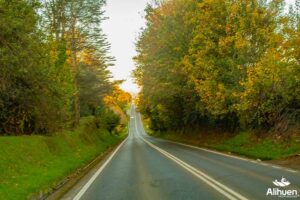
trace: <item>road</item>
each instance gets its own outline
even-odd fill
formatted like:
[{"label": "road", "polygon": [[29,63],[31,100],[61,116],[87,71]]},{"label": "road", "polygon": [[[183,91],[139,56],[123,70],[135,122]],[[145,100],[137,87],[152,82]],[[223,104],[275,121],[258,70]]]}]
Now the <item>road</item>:
[{"label": "road", "polygon": [[[267,164],[263,162],[233,156],[213,151],[167,141],[149,136],[146,134],[142,124],[140,114],[136,112],[133,105],[130,111],[131,119],[129,125],[129,136],[101,165],[93,175],[69,192],[63,199],[88,200],[161,200],[177,200],[200,199],[207,200],[222,199],[285,199],[284,197],[280,198],[276,196],[266,195],[269,188],[277,188],[300,193],[300,172]],[[277,187],[272,182],[276,180],[280,181],[282,178],[286,178],[291,184],[286,187]],[[298,199],[298,197],[292,199]]]}]

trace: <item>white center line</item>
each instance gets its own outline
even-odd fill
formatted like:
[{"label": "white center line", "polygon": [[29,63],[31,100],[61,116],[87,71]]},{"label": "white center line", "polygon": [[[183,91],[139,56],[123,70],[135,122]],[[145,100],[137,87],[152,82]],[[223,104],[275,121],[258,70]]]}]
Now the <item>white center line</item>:
[{"label": "white center line", "polygon": [[[140,136],[141,139],[147,144],[173,161],[188,171],[207,184],[212,187],[226,197],[231,200],[239,200],[237,199],[243,200],[247,200],[247,198],[236,192],[219,182],[209,176],[203,172],[195,168],[181,160],[173,155],[158,147],[152,143],[146,140],[142,137]],[[135,126],[137,134],[139,132],[138,130],[136,116],[135,119]]]}]

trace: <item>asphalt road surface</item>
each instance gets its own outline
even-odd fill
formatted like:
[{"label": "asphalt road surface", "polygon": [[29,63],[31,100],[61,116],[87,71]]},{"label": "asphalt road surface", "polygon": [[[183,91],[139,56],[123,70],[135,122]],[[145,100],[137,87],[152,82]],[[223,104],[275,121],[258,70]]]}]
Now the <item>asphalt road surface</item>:
[{"label": "asphalt road surface", "polygon": [[[131,117],[129,127],[129,136],[101,165],[91,176],[82,183],[78,184],[75,188],[65,195],[63,199],[88,200],[174,200],[202,199],[204,200],[225,199],[252,199],[256,200],[263,199],[300,199],[300,172],[268,164],[262,162],[229,155],[209,150],[176,143],[148,136],[143,127],[140,115],[132,105],[130,112]],[[277,186],[272,182],[276,181],[288,186]],[[287,193],[290,197],[285,196]]]}]

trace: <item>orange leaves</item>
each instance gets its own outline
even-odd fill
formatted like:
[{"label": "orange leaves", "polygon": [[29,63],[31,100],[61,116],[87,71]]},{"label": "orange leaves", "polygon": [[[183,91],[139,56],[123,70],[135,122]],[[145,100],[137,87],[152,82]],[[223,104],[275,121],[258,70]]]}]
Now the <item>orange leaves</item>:
[{"label": "orange leaves", "polygon": [[111,105],[117,105],[121,107],[122,108],[127,105],[130,104],[131,100],[131,95],[127,92],[126,92],[119,87],[119,85],[114,85],[113,88],[112,94],[105,97],[104,100],[106,104]]}]

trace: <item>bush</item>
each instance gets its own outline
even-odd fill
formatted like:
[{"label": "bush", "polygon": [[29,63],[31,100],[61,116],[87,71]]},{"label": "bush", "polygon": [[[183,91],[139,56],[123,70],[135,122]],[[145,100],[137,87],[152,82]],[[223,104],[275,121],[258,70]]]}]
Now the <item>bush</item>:
[{"label": "bush", "polygon": [[112,134],[115,129],[120,123],[120,117],[111,110],[107,108],[103,108],[105,109],[98,109],[98,110],[96,118],[96,123],[98,127],[102,127],[102,128],[106,129]]}]

